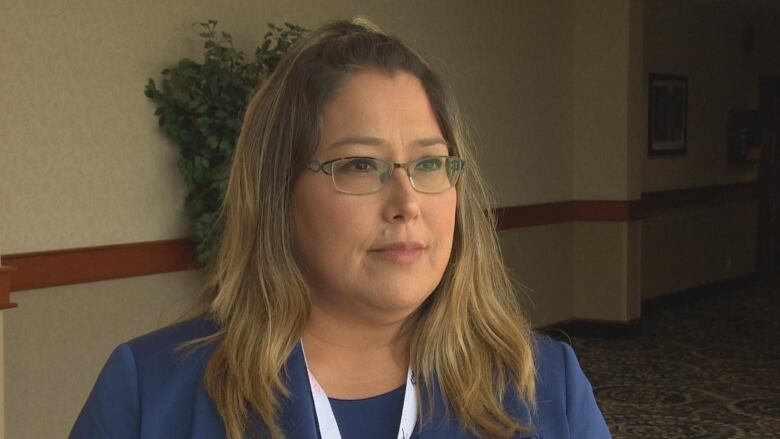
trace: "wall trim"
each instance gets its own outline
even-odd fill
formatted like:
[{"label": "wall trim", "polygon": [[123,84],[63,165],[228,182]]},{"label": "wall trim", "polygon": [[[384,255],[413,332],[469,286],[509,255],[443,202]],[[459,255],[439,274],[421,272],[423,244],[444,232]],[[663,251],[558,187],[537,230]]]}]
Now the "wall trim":
[{"label": "wall trim", "polygon": [[[194,246],[188,238],[167,240],[3,255],[3,264],[16,268],[9,282],[11,292],[17,291],[185,270],[196,268]],[[761,187],[757,182],[752,182],[644,193],[641,200],[616,201],[602,200],[582,200],[496,208],[495,212],[499,230],[575,221],[601,221],[626,222],[642,220],[648,211],[696,205],[758,201]],[[4,304],[0,295],[0,310]],[[4,277],[8,277],[10,272],[5,272]],[[14,305],[7,301],[6,305]]]},{"label": "wall trim", "polygon": [[735,289],[746,288],[763,278],[761,273],[756,271],[717,281],[656,296],[642,300],[642,307],[643,311],[657,312],[670,307],[674,307],[682,303],[687,303],[698,300],[703,297],[726,293]]},{"label": "wall trim", "polygon": [[572,201],[521,206],[504,207],[495,209],[496,216],[499,230],[574,221],[606,221],[625,222],[641,220],[643,216],[643,206],[641,200],[621,201],[578,200]]},{"label": "wall trim", "polygon": [[10,287],[11,291],[17,291],[145,275],[185,270],[194,268],[195,257],[194,246],[189,239],[168,240],[57,250],[5,255],[2,262],[17,269],[11,278]]},{"label": "wall trim", "polygon": [[[625,321],[572,318],[535,327],[536,330],[556,339],[569,342],[570,336],[585,337],[630,337],[639,335],[645,330],[642,317]],[[749,287],[762,278],[759,272],[749,273],[699,286],[667,293],[659,296],[642,300],[642,315],[662,313],[667,309],[678,306],[683,303],[690,303],[715,295],[727,293],[736,289]]]},{"label": "wall trim", "polygon": [[13,308],[17,306],[16,304],[11,302],[10,299],[11,273],[17,269],[15,267],[7,266],[0,266],[0,310]]}]

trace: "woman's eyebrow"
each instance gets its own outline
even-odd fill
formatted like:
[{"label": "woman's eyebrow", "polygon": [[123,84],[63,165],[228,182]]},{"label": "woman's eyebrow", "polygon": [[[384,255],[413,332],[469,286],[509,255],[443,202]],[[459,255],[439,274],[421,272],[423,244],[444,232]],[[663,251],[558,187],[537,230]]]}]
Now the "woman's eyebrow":
[{"label": "woman's eyebrow", "polygon": [[[379,146],[387,146],[388,142],[380,138],[369,136],[347,136],[328,145],[325,149],[333,149],[345,145],[356,145]],[[429,137],[418,139],[412,142],[412,146],[421,147],[431,146],[441,144],[447,146],[448,144],[443,138],[436,136],[432,137]]]}]

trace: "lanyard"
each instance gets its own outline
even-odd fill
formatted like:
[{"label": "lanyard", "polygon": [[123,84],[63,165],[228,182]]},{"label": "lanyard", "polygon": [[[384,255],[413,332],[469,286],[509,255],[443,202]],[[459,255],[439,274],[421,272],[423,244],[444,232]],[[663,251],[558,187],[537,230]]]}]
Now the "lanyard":
[{"label": "lanyard", "polygon": [[[301,346],[310,384],[312,396],[315,408],[315,413],[319,426],[321,439],[341,439],[341,435],[328,398],[324,391],[315,378],[309,369],[303,349],[303,345],[301,341]],[[407,376],[403,407],[397,439],[410,439],[416,422],[418,409],[417,404],[417,389],[415,383],[415,379],[410,367],[408,371]]]}]

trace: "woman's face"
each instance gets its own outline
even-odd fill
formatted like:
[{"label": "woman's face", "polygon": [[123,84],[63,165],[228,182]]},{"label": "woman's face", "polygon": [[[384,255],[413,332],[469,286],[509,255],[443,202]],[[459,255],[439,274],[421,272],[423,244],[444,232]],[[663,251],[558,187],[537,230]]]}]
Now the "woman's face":
[{"label": "woman's face", "polygon": [[[431,194],[417,192],[411,185],[406,172],[398,167],[379,192],[366,195],[345,194],[337,191],[328,174],[306,170],[297,178],[293,192],[296,247],[303,260],[311,287],[314,309],[336,318],[387,323],[400,321],[421,305],[439,283],[450,257],[455,224],[456,192],[454,188],[443,193]],[[350,76],[324,108],[320,143],[313,159],[322,162],[348,156],[367,156],[404,164],[427,156],[450,155],[422,84],[414,75],[401,71],[392,74],[368,68]]]}]

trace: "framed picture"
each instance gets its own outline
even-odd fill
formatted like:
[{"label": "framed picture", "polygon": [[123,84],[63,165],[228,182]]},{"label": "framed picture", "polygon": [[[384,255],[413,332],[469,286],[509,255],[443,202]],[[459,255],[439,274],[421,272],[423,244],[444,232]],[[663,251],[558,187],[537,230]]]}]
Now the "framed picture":
[{"label": "framed picture", "polygon": [[651,74],[649,84],[649,123],[648,127],[649,141],[649,155],[684,154],[686,150],[687,134],[687,76],[679,76]]}]

